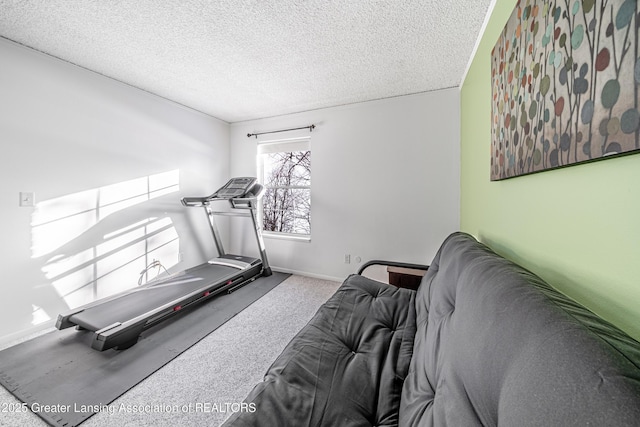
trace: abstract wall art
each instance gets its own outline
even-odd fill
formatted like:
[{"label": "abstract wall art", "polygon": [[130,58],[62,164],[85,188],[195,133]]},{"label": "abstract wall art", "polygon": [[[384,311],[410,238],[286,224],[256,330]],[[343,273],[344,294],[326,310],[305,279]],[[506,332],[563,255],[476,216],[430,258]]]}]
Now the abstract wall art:
[{"label": "abstract wall art", "polygon": [[640,151],[640,69],[639,8],[637,0],[519,0],[492,52],[491,65],[492,93],[492,123],[491,180],[497,180]]}]

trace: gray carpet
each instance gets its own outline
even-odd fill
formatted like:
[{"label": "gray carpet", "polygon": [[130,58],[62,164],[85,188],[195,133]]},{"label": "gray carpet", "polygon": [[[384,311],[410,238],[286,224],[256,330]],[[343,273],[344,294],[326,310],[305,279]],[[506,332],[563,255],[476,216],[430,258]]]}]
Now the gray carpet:
[{"label": "gray carpet", "polygon": [[[90,427],[122,425],[149,426],[201,425],[214,426],[221,424],[239,404],[257,382],[261,381],[264,372],[298,330],[302,328],[320,306],[338,287],[339,283],[292,276],[197,344],[90,418],[82,426]],[[22,411],[17,400],[4,389],[0,389],[0,426],[36,426],[45,425],[41,419],[29,411]]]}]

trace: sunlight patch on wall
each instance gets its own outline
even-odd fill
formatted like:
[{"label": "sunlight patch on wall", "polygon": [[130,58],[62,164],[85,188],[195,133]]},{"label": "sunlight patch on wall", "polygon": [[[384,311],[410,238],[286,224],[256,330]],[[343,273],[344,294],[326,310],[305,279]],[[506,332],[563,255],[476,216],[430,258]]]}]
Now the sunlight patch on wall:
[{"label": "sunlight patch on wall", "polygon": [[[42,273],[69,308],[74,308],[137,286],[142,271],[153,261],[159,261],[166,270],[179,262],[179,237],[170,216],[152,216],[140,215],[141,209],[128,209],[153,199],[179,190],[179,171],[175,170],[60,197],[38,203],[32,218],[32,257],[43,259]],[[46,313],[41,307],[33,306],[33,323],[35,325],[56,317],[58,313]],[[143,276],[144,282],[156,277],[148,273]],[[111,221],[102,221],[109,216]]]},{"label": "sunlight patch on wall", "polygon": [[37,258],[50,253],[77,237],[94,226],[97,222],[118,211],[179,190],[179,169],[167,172],[148,176],[52,199],[37,203],[35,212],[32,217],[32,258]]},{"label": "sunlight patch on wall", "polygon": [[51,319],[49,316],[42,308],[32,304],[32,325],[37,325],[45,322]]}]

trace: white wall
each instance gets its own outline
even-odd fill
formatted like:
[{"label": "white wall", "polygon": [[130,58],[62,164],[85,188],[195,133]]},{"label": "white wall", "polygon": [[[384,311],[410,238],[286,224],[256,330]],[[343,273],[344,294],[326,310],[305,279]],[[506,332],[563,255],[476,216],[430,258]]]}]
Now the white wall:
[{"label": "white wall", "polygon": [[[147,261],[156,258],[174,271],[201,263],[216,252],[201,210],[183,208],[179,202],[183,195],[207,195],[224,183],[229,175],[229,124],[0,38],[0,138],[1,142],[0,191],[0,237],[0,259],[2,307],[0,311],[0,343],[51,325],[57,314],[81,298],[91,298],[91,292],[76,292],[73,298],[61,296],[75,287],[98,278],[100,295],[137,283],[139,273]],[[20,191],[35,192],[37,206],[33,208],[18,206]],[[164,192],[140,191],[140,186],[163,184],[170,185]]]},{"label": "white wall", "polygon": [[[275,268],[318,276],[340,279],[357,270],[356,257],[366,260],[378,258],[421,263],[429,263],[445,237],[459,228],[459,89],[454,88],[445,90],[234,124],[231,125],[231,175],[256,175],[256,138],[247,138],[247,133],[260,132],[305,126],[314,123],[317,127],[311,134],[312,162],[312,238],[310,243],[267,238],[265,243],[270,261]],[[247,225],[234,220],[232,224],[231,246],[234,251],[246,254],[256,254],[254,240]],[[308,135],[308,130],[261,136],[262,139]],[[344,264],[344,254],[351,254],[352,264]]]}]

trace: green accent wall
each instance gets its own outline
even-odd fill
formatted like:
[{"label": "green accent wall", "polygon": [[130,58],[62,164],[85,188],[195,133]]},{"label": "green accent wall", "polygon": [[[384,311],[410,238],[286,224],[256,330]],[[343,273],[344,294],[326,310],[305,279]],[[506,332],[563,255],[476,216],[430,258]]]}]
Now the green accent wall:
[{"label": "green accent wall", "polygon": [[516,0],[497,0],[496,4],[461,89],[461,229],[473,235],[502,255],[533,271],[559,290],[640,340],[640,153],[494,182],[490,182],[491,51],[515,5]]}]

